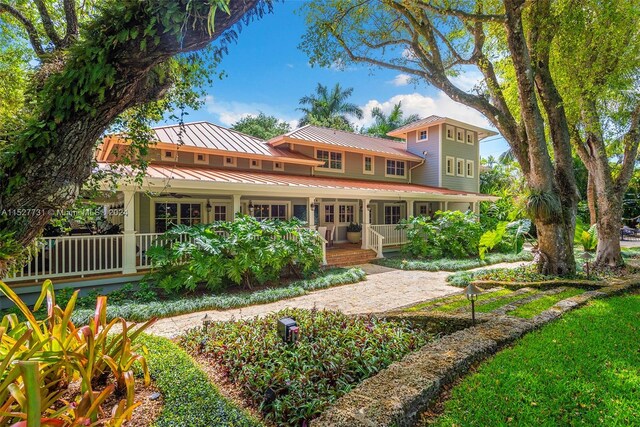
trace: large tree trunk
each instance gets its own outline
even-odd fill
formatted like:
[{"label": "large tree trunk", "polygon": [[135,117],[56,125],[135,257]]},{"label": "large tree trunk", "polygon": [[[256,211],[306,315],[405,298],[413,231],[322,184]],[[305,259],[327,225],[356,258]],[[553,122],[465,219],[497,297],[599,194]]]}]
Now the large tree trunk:
[{"label": "large tree trunk", "polygon": [[613,268],[621,267],[624,263],[621,252],[620,235],[620,231],[622,224],[622,204],[618,195],[611,193],[606,193],[602,194],[598,194],[598,203],[599,213],[597,222],[598,238],[598,244],[594,263],[594,267],[599,268],[604,268],[608,267]]},{"label": "large tree trunk", "polygon": [[596,190],[593,177],[591,173],[588,173],[587,190],[587,203],[589,211],[590,217],[590,225],[596,224],[598,216],[597,215],[596,194]]}]

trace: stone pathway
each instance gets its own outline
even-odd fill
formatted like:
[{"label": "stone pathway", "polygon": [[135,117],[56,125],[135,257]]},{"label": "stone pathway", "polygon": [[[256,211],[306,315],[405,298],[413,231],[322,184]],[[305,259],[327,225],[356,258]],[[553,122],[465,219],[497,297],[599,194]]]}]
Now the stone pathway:
[{"label": "stone pathway", "polygon": [[[320,290],[301,296],[265,304],[227,310],[214,310],[197,312],[158,320],[147,332],[152,334],[173,338],[183,331],[202,324],[202,318],[207,314],[209,319],[223,321],[254,317],[288,308],[303,308],[310,309],[315,306],[320,309],[338,310],[348,314],[360,314],[387,311],[427,300],[444,296],[461,291],[460,288],[448,285],[445,279],[452,272],[403,271],[372,264],[361,265],[367,274],[366,280],[358,283]],[[519,267],[524,262],[495,264],[490,268]]]}]

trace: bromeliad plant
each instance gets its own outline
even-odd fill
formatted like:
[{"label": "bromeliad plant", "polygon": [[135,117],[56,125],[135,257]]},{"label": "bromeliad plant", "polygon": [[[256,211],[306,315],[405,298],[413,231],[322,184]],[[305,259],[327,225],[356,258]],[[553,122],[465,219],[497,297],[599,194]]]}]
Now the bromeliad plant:
[{"label": "bromeliad plant", "polygon": [[[42,320],[37,320],[33,313],[12,289],[0,281],[0,291],[15,304],[24,320],[13,314],[5,315],[0,324],[0,426],[13,425],[32,427],[43,425],[66,426],[93,425],[98,421],[107,426],[119,426],[131,417],[132,412],[138,405],[134,400],[134,381],[132,367],[134,362],[140,363],[147,385],[150,380],[145,359],[138,351],[145,349],[132,343],[139,334],[153,323],[153,319],[137,328],[131,330],[123,319],[116,319],[106,323],[106,297],[99,297],[95,313],[85,326],[78,327],[71,321],[79,291],[74,292],[64,309],[56,304],[55,293],[51,281],[47,280],[43,285],[41,294],[34,307],[36,312],[46,300],[47,316]],[[107,415],[102,407],[105,401],[114,393],[118,397],[123,397]],[[70,383],[79,382],[80,392],[69,400],[63,399]],[[120,332],[109,335],[115,325],[121,326]]]},{"label": "bromeliad plant", "polygon": [[224,221],[190,226],[177,226],[165,233],[147,253],[154,267],[151,278],[157,280],[160,286],[170,293],[185,289],[192,291],[200,284],[205,284],[210,289],[219,289],[230,282],[250,289],[256,284],[262,284],[275,281],[285,275],[293,275],[299,278],[309,275],[319,270],[322,259],[321,239],[315,230],[304,228],[302,222],[295,218],[287,221],[273,220],[258,221],[254,217],[241,215],[231,222]]}]

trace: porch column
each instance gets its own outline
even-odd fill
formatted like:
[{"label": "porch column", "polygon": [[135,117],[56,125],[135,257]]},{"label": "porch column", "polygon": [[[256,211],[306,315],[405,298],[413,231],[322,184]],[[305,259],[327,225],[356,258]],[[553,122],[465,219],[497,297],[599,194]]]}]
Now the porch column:
[{"label": "porch column", "polygon": [[408,219],[412,216],[414,215],[414,201],[410,200],[409,200],[405,202],[407,207],[406,212],[406,218]]},{"label": "porch column", "polygon": [[370,202],[370,199],[361,199],[362,207],[363,205],[362,211],[363,215],[362,222],[362,244],[361,249],[368,249],[368,234],[370,223],[370,215],[369,211],[368,206]]},{"label": "porch column", "polygon": [[307,210],[308,212],[307,217],[307,221],[310,228],[315,228],[315,207],[314,205],[315,197],[308,197]]},{"label": "porch column", "polygon": [[136,265],[136,242],[135,219],[136,215],[135,206],[135,190],[129,189],[122,189],[125,213],[124,220],[124,229],[122,241],[122,274],[131,274],[137,272]]},{"label": "porch column", "polygon": [[477,214],[481,213],[480,212],[479,207],[479,202],[477,201],[475,202],[473,202],[473,212]]},{"label": "porch column", "polygon": [[235,194],[231,197],[233,197],[232,218],[232,220],[235,220],[236,218],[237,213],[241,211],[241,205],[240,201],[241,199],[241,195],[237,194]]},{"label": "porch column", "polygon": [[443,211],[447,211],[448,209],[448,201],[444,201],[446,202],[442,202],[444,203],[444,207]]}]

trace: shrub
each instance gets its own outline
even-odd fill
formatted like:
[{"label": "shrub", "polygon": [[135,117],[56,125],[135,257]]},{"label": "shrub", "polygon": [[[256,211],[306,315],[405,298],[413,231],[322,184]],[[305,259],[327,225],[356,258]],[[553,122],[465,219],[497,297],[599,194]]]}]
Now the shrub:
[{"label": "shrub", "polygon": [[359,224],[351,222],[347,227],[346,230],[348,232],[361,232],[362,230],[362,226]]},{"label": "shrub", "polygon": [[[94,315],[89,320],[88,325],[77,327],[70,320],[73,314],[79,291],[74,292],[63,310],[56,302],[54,289],[50,280],[43,282],[41,294],[34,307],[36,311],[46,299],[47,315],[43,320],[37,320],[31,311],[9,286],[0,281],[0,291],[15,304],[25,320],[20,322],[16,313],[4,316],[0,325],[0,409],[0,425],[19,424],[25,419],[29,420],[29,425],[39,425],[38,420],[45,424],[58,426],[93,425],[101,418],[100,422],[109,426],[118,426],[124,421],[130,419],[131,413],[138,405],[134,400],[134,380],[132,368],[135,363],[140,365],[148,385],[149,379],[145,358],[138,352],[140,345],[132,343],[142,331],[152,324],[152,320],[136,329],[131,329],[122,318],[106,322],[106,297],[98,298]],[[102,406],[113,393],[118,398],[123,397],[105,417]],[[71,396],[65,396],[69,383],[76,380],[80,382],[79,392]],[[118,324],[120,332],[109,335],[112,328]]]},{"label": "shrub", "polygon": [[[245,396],[264,413],[265,419],[279,426],[303,426],[364,379],[373,375],[408,353],[422,347],[431,337],[424,331],[410,329],[407,324],[381,320],[374,317],[353,317],[338,312],[294,309],[288,309],[264,317],[234,322],[215,322],[207,328],[201,327],[191,330],[182,337],[181,344],[191,352],[203,354],[220,367],[230,380],[241,386]],[[283,317],[292,317],[300,326],[300,339],[295,343],[283,343],[276,331],[277,320]]]},{"label": "shrub", "polygon": [[574,242],[582,245],[584,251],[587,252],[595,251],[597,247],[598,239],[597,228],[596,224],[589,227],[581,221],[577,221],[576,225],[574,238]]},{"label": "shrub", "polygon": [[179,225],[167,232],[157,241],[157,245],[146,251],[155,269],[151,274],[151,278],[158,281],[159,285],[167,291],[194,290],[198,284],[205,283],[209,289],[218,289],[228,283],[240,284],[250,289],[253,285],[273,282],[287,273],[302,277],[317,271],[322,261],[321,239],[315,230],[303,228],[303,223],[295,218],[288,221],[272,220],[259,221],[250,216],[240,216],[232,222],[221,221],[210,224],[200,224],[192,226]]},{"label": "shrub", "polygon": [[497,223],[495,230],[488,230],[480,237],[479,244],[479,253],[480,259],[484,259],[485,253],[495,248],[502,252],[512,251],[516,254],[522,251],[526,236],[532,237],[528,234],[531,227],[531,221],[527,219],[523,219],[510,222],[502,221]]},{"label": "shrub", "polygon": [[433,219],[425,216],[414,217],[400,221],[399,228],[406,229],[408,243],[403,248],[403,253],[416,257],[429,258],[447,257],[456,258],[463,258],[478,254],[478,246],[482,230],[476,214],[470,212],[466,213],[455,211],[437,211]]},{"label": "shrub", "polygon": [[529,252],[521,252],[518,254],[503,254],[497,253],[493,254],[489,254],[483,259],[476,258],[464,259],[453,259],[445,258],[432,260],[410,259],[403,259],[402,257],[375,259],[373,263],[393,268],[405,270],[442,271],[457,271],[470,269],[505,262],[532,261],[534,256]]}]

